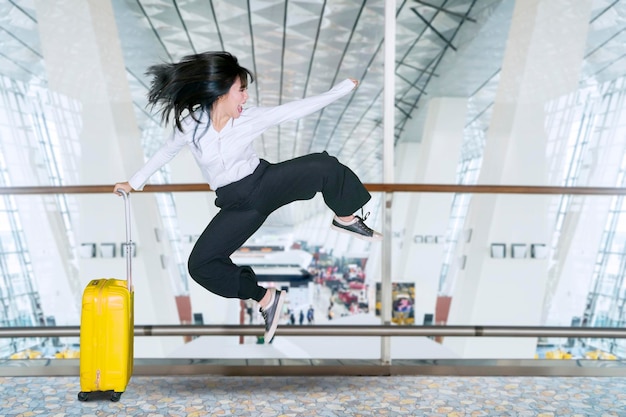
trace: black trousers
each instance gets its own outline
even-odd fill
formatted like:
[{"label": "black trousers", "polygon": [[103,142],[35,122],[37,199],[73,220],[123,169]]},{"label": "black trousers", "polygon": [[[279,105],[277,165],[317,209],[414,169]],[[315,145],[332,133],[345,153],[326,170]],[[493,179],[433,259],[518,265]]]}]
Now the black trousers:
[{"label": "black trousers", "polygon": [[300,157],[276,164],[263,160],[252,174],[236,182],[217,189],[215,203],[221,209],[213,218],[200,236],[189,257],[188,270],[193,279],[206,289],[223,297],[260,300],[267,290],[258,285],[254,272],[249,266],[236,266],[229,257],[254,234],[273,211],[293,201],[311,199],[320,191],[328,207],[338,216],[348,216],[364,205],[371,197],[357,176],[347,167],[343,165],[334,157],[323,152]]}]

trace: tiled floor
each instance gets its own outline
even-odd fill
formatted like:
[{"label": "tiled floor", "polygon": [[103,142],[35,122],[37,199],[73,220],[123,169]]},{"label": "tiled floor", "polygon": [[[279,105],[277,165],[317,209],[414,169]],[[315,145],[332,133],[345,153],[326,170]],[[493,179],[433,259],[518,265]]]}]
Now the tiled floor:
[{"label": "tiled floor", "polygon": [[626,377],[443,377],[419,376],[351,377],[347,376],[293,377],[197,376],[158,377],[134,376],[119,402],[115,403],[103,398],[82,402],[77,401],[77,394],[80,390],[78,377],[0,377],[0,416],[80,416],[84,417],[123,416],[412,416],[439,416],[452,417],[477,416],[626,416]]}]

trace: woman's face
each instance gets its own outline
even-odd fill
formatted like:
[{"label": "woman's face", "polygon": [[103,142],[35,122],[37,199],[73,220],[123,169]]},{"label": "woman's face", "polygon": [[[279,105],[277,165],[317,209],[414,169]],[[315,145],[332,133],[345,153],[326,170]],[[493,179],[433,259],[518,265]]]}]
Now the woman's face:
[{"label": "woman's face", "polygon": [[222,99],[218,103],[222,112],[234,119],[238,118],[243,110],[243,106],[246,102],[248,98],[247,87],[242,87],[240,78],[238,76],[226,95],[222,96]]}]

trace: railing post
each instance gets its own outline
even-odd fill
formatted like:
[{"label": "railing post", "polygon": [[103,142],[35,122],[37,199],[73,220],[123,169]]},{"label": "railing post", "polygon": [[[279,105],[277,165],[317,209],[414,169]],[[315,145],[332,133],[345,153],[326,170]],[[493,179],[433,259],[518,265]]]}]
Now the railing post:
[{"label": "railing post", "polygon": [[[306,326],[279,326],[275,335],[282,337],[296,336],[357,337],[499,337],[536,338],[541,337],[607,339],[626,339],[626,328],[610,327],[563,327],[529,326],[431,326],[359,325],[308,325]],[[193,336],[257,336],[263,333],[263,327],[259,325],[134,325],[134,335],[138,337]],[[0,338],[13,338],[78,337],[80,333],[80,326],[38,326],[36,327],[0,327]]]},{"label": "railing post", "polygon": [[[395,123],[394,119],[395,105],[395,44],[396,0],[385,0],[384,67],[383,120],[383,174],[385,183],[394,183],[394,133]],[[391,324],[391,252],[393,235],[391,224],[392,201],[393,193],[385,191],[384,196],[383,220],[384,218],[383,233],[385,237],[382,243],[381,266],[381,318],[383,325]],[[386,364],[391,364],[391,339],[384,335],[381,339],[381,363]]]}]

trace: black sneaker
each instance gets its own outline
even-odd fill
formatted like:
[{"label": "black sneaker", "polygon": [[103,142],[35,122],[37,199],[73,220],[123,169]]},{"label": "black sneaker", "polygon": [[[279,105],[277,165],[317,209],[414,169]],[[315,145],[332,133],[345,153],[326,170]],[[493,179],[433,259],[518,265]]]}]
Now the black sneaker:
[{"label": "black sneaker", "polygon": [[260,308],[259,310],[262,315],[265,322],[265,331],[264,340],[267,345],[272,342],[282,311],[282,306],[286,297],[285,292],[272,288],[267,290],[271,292],[271,298],[267,308]]},{"label": "black sneaker", "polygon": [[368,241],[380,241],[383,239],[383,235],[369,228],[364,222],[369,214],[369,212],[362,218],[359,216],[354,216],[353,220],[347,223],[341,220],[335,215],[331,225],[331,229],[348,233],[357,238]]}]

